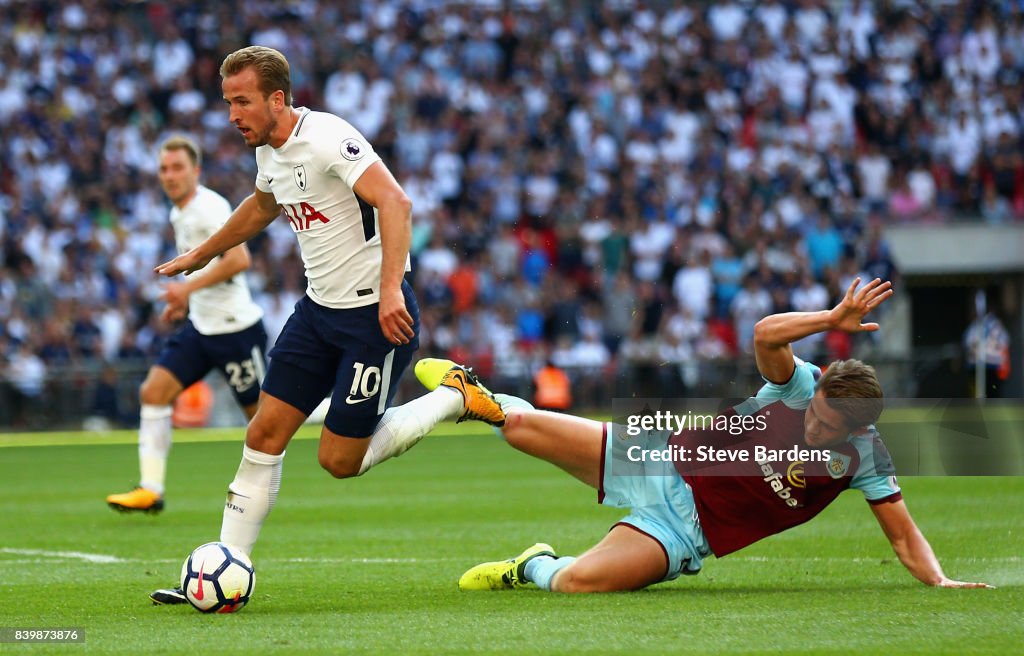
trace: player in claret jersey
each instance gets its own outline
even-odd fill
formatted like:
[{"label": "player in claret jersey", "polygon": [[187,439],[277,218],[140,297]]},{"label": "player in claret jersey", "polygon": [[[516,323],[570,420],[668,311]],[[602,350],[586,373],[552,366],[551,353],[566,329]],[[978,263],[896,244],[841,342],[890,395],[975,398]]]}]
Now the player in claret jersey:
[{"label": "player in claret jersey", "polygon": [[[378,463],[407,451],[437,423],[448,418],[479,419],[500,427],[505,415],[490,394],[475,384],[475,376],[457,365],[445,370],[440,388],[398,407],[390,408],[400,378],[418,344],[419,319],[416,301],[403,275],[408,269],[412,203],[372,147],[354,127],[335,115],[292,106],[289,63],[279,51],[253,45],[229,54],[221,65],[222,92],[229,109],[229,119],[255,153],[258,167],[254,193],[243,201],[222,228],[198,246],[156,269],[168,276],[199,269],[214,256],[254,236],[283,213],[297,237],[309,285],[269,354],[271,361],[262,387],[259,410],[248,426],[241,464],[227,494],[220,539],[250,553],[278,493],[286,445],[307,416],[333,391],[332,400],[322,430],[318,453],[321,466],[337,478],[359,476]],[[150,595],[158,603],[180,602],[181,594],[172,589]]]},{"label": "player in claret jersey", "polygon": [[[765,427],[728,441],[731,445],[763,446],[775,453],[797,449],[829,451],[829,458],[821,462],[799,462],[802,474],[789,462],[753,460],[717,463],[697,469],[679,461],[645,476],[634,467],[623,468],[625,450],[637,440],[626,440],[621,426],[535,410],[523,399],[497,394],[507,419],[501,433],[512,447],[555,464],[598,491],[599,503],[633,509],[599,543],[579,557],[557,557],[553,548],[540,542],[512,559],[476,565],[459,580],[461,590],[513,589],[532,582],[542,589],[563,592],[599,592],[632,590],[700,571],[706,556],[720,557],[813,518],[847,488],[860,489],[901,562],[917,579],[929,585],[948,587],[986,587],[949,579],[907,510],[886,452],[873,425],[882,411],[882,391],[872,367],[853,359],[832,364],[822,376],[819,369],[794,357],[790,344],[809,335],[830,330],[853,332],[878,330],[877,323],[862,323],[865,314],[892,295],[890,284],[876,279],[859,289],[860,279],[853,281],[843,300],[832,311],[783,313],[766,317],[756,327],[754,342],[757,367],[766,382],[755,397],[724,413],[750,415],[752,424]],[[431,390],[453,363],[441,360],[422,360],[416,367],[417,378]],[[661,440],[660,448],[676,451],[709,442],[708,432],[691,430]]]}]

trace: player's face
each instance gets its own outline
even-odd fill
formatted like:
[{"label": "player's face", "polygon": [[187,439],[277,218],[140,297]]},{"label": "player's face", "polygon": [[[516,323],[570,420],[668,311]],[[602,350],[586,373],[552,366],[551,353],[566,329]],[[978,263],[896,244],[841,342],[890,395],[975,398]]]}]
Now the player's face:
[{"label": "player's face", "polygon": [[193,164],[187,152],[182,149],[162,150],[160,154],[158,177],[165,193],[172,203],[180,206],[190,198],[196,191],[199,179],[199,167]]},{"label": "player's face", "polygon": [[259,81],[255,70],[249,67],[234,75],[222,79],[222,90],[223,96],[229,107],[229,121],[240,131],[247,146],[254,148],[267,144],[271,134],[277,126],[277,118],[272,109],[272,104],[277,93],[265,98],[259,87]]},{"label": "player's face", "polygon": [[837,410],[829,406],[822,392],[816,391],[805,414],[804,421],[806,444],[813,448],[826,448],[843,442],[850,433],[844,418]]}]

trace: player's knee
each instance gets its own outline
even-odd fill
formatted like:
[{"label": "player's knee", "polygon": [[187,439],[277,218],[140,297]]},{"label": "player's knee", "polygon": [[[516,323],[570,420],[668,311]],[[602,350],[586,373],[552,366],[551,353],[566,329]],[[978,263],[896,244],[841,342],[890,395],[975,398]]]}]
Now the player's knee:
[{"label": "player's knee", "polygon": [[287,437],[283,440],[264,422],[253,420],[248,424],[246,432],[245,444],[251,449],[264,453],[271,454],[279,454],[284,451],[284,447],[287,443]]},{"label": "player's knee", "polygon": [[503,431],[514,431],[523,424],[525,413],[521,408],[510,408],[506,413],[505,423],[503,427]]},{"label": "player's knee", "polygon": [[349,478],[358,476],[361,463],[355,462],[345,458],[339,458],[330,453],[322,452],[318,456],[320,466],[335,478],[340,479]]},{"label": "player's knee", "polygon": [[520,449],[523,445],[527,437],[527,431],[523,430],[525,413],[519,409],[511,409],[506,414],[505,423],[501,430],[507,442],[515,448]]},{"label": "player's knee", "polygon": [[174,399],[174,395],[168,394],[166,390],[162,389],[162,386],[148,378],[140,385],[139,392],[140,405],[150,405],[159,406],[170,405]]}]

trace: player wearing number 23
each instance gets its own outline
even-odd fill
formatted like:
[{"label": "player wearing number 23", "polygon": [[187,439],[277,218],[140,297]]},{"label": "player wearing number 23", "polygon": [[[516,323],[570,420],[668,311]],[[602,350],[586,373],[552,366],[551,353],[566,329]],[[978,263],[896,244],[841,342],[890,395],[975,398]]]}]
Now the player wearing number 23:
[{"label": "player wearing number 23", "polygon": [[[162,299],[167,302],[160,318],[166,321],[184,321],[182,326],[171,336],[140,388],[140,419],[139,442],[140,483],[133,491],[107,496],[107,503],[113,508],[122,511],[158,512],[164,508],[164,485],[167,459],[171,443],[172,404],[184,389],[201,380],[213,369],[220,370],[247,418],[255,416],[264,371],[267,336],[262,323],[263,311],[252,299],[244,274],[250,263],[250,254],[243,243],[226,250],[209,264],[182,280],[166,283]],[[159,149],[159,181],[173,206],[169,215],[179,253],[188,252],[221,227],[231,215],[230,203],[217,193],[199,184],[201,168],[201,152],[197,144],[182,135],[166,139]]]}]

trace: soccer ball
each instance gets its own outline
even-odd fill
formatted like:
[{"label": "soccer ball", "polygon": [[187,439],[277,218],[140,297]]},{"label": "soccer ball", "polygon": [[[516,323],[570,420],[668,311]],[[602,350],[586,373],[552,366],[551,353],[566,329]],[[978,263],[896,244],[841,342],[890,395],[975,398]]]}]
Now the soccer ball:
[{"label": "soccer ball", "polygon": [[220,542],[212,542],[197,547],[184,562],[181,571],[181,588],[190,604],[199,611],[206,613],[230,613],[242,609],[250,599],[255,587],[255,572],[249,557],[236,547]]}]

